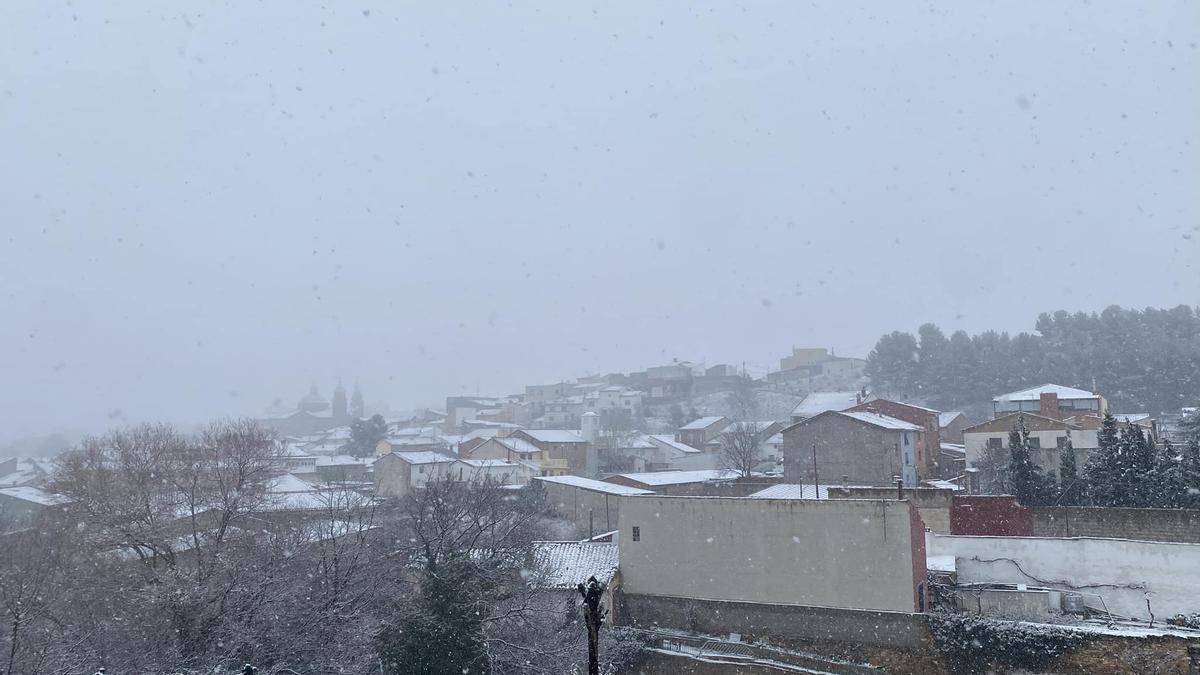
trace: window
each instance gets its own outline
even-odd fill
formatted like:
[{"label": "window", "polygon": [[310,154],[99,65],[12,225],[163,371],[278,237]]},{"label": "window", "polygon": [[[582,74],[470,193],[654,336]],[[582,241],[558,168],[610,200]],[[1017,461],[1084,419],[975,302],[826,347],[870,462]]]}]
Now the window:
[{"label": "window", "polygon": [[632,526],[632,540],[636,542],[640,540],[640,526]]},{"label": "window", "polygon": [[425,472],[425,467],[423,466],[419,466],[418,469],[418,473],[420,474],[424,474]]},{"label": "window", "polygon": [[998,450],[1003,448],[1003,439],[999,437],[992,437],[987,439],[987,449],[992,450]]},{"label": "window", "polygon": [[1030,437],[1028,440],[1028,447],[1031,449],[1041,449],[1041,439],[1037,437]]},{"label": "window", "polygon": [[1056,438],[1056,447],[1060,450],[1064,449],[1067,445],[1068,437],[1066,436],[1060,436]]}]

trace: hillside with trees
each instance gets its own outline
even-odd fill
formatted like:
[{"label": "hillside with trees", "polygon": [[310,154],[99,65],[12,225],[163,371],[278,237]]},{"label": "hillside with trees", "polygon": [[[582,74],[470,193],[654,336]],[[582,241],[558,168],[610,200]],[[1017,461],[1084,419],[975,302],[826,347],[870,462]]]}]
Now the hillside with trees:
[{"label": "hillside with trees", "polygon": [[1014,335],[993,331],[972,335],[960,330],[947,337],[939,327],[931,323],[921,325],[916,335],[898,331],[883,335],[869,355],[866,372],[876,393],[917,400],[942,409],[953,409],[986,403],[995,395],[1047,382],[1089,388],[1094,384],[1119,411],[1165,412],[1196,404],[1200,379],[1200,309],[1182,305],[1172,308],[1135,310],[1112,306],[1099,313],[1044,312],[1037,319],[1034,332]]}]

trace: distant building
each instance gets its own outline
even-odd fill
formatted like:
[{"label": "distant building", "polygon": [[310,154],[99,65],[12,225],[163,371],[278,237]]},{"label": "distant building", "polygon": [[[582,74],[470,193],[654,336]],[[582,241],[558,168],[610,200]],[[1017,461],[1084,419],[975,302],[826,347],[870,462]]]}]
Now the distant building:
[{"label": "distant building", "polygon": [[575,476],[534,477],[531,482],[539,485],[544,491],[546,505],[557,515],[574,523],[581,532],[598,532],[614,530],[619,526],[620,497],[655,494],[649,490]]},{"label": "distant building", "polygon": [[696,448],[703,448],[708,442],[713,440],[732,423],[731,419],[721,416],[709,416],[696,419],[679,428],[676,434],[676,439],[680,442]]},{"label": "distant building", "polygon": [[531,462],[516,460],[485,458],[477,459],[459,459],[450,470],[450,474],[460,481],[467,481],[474,482],[486,480],[501,485],[526,485],[532,477],[541,475],[540,467]]},{"label": "distant building", "polygon": [[376,496],[397,498],[404,497],[425,486],[431,480],[436,480],[448,474],[456,460],[440,453],[424,451],[420,452],[392,452],[378,458],[373,464],[373,474]]},{"label": "distant building", "polygon": [[543,451],[543,465],[564,468],[567,474],[584,476],[594,476],[598,469],[598,464],[595,447],[585,439],[578,431],[558,429],[528,429],[513,431],[512,438],[523,439]]},{"label": "distant building", "polygon": [[[1066,447],[1068,437],[1075,451],[1078,470],[1082,471],[1090,453],[1098,447],[1099,418],[1092,417],[1083,419],[1091,429],[1080,424],[1032,413],[1018,413],[1014,412],[966,428],[963,433],[966,465],[975,469],[990,451],[1008,451],[1009,445],[1009,434],[1022,416],[1030,434],[1031,458],[1044,472],[1059,471],[1062,450]],[[1007,452],[1000,456],[1007,459]]]},{"label": "distant building", "polygon": [[923,428],[923,433],[918,436],[914,445],[917,473],[920,481],[941,476],[939,464],[941,444],[940,429],[940,411],[913,404],[883,399],[876,399],[859,404],[848,411],[871,412],[915,424]]},{"label": "distant building", "polygon": [[643,490],[650,490],[661,494],[682,495],[693,495],[701,492],[700,487],[708,483],[737,480],[739,476],[736,471],[720,469],[698,470],[681,471],[677,470],[637,473],[618,474],[604,478],[605,482]]},{"label": "distant building", "polygon": [[792,423],[796,423],[828,411],[839,411],[848,409],[874,399],[875,397],[864,390],[842,391],[814,392],[807,394],[793,410],[791,414]]},{"label": "distant building", "polygon": [[970,425],[970,421],[963,412],[959,411],[939,412],[940,439],[944,443],[962,444],[963,440],[963,430]]},{"label": "distant building", "polygon": [[[784,476],[789,483],[813,483],[819,477],[823,483],[837,481],[844,475],[849,482],[866,485],[887,485],[893,481],[893,476],[900,476],[906,486],[915,487],[921,479],[936,477],[921,475],[916,458],[916,447],[923,442],[923,427],[899,419],[870,412],[843,412],[830,410],[796,423],[783,430]],[[814,468],[814,446],[816,455]]]},{"label": "distant building", "polygon": [[1056,419],[1064,419],[1075,416],[1095,416],[1102,417],[1108,408],[1106,399],[1097,393],[1054,384],[1046,384],[998,396],[993,399],[993,417],[1000,417],[1018,412],[1034,413],[1044,417]]},{"label": "distant building", "polygon": [[[275,431],[280,437],[297,437],[317,434],[333,428],[348,425],[352,420],[345,390],[340,381],[334,391],[332,404],[320,394],[316,383],[312,384],[308,393],[300,398],[295,408],[289,410],[282,406],[276,406],[267,416],[257,420],[260,424]],[[361,411],[362,393],[355,387],[356,407]]]},{"label": "distant building", "polygon": [[814,385],[819,386],[854,386],[862,379],[866,361],[858,358],[840,357],[830,354],[828,350],[823,348],[794,348],[792,355],[780,359],[780,370],[767,374],[767,381],[779,386],[793,390],[810,390]]},{"label": "distant building", "polygon": [[63,508],[71,501],[64,496],[30,486],[0,488],[0,533],[11,532],[45,523],[45,519],[61,515]]}]

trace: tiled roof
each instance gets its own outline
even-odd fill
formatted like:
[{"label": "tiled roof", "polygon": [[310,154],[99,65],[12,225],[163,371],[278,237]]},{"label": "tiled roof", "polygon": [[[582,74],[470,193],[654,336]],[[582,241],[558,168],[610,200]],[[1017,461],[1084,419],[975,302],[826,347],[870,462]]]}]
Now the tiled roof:
[{"label": "tiled roof", "polygon": [[555,589],[571,589],[593,577],[604,583],[610,583],[618,567],[618,545],[614,543],[572,542],[534,542],[533,554],[537,572],[532,582],[536,587]]}]

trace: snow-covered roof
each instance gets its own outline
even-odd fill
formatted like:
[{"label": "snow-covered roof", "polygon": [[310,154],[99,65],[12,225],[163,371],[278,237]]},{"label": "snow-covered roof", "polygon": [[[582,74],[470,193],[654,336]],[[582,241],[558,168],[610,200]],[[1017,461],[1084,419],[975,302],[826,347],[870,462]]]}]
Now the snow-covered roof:
[{"label": "snow-covered roof", "polygon": [[807,395],[801,401],[792,411],[792,416],[808,418],[830,410],[841,411],[855,406],[861,403],[861,393],[857,391],[834,391],[832,392],[814,392]]},{"label": "snow-covered roof", "polygon": [[539,430],[525,430],[524,433],[538,442],[549,443],[586,443],[585,439],[577,431],[571,430],[562,430],[543,429]]},{"label": "snow-covered roof", "polygon": [[695,420],[679,428],[682,430],[696,430],[705,429],[719,422],[724,419],[722,416],[706,416]]},{"label": "snow-covered roof", "polygon": [[693,454],[702,452],[701,450],[681,442],[675,440],[673,436],[668,434],[656,434],[654,435],[648,435],[647,438],[658,444],[677,451],[684,454]]},{"label": "snow-covered roof", "polygon": [[1065,386],[1047,383],[1042,385],[994,397],[993,401],[997,403],[1019,401],[1035,401],[1040,400],[1040,396],[1045,393],[1054,393],[1060,399],[1098,399],[1099,395],[1089,391]]},{"label": "snow-covered roof", "polygon": [[[817,486],[810,484],[793,484],[781,483],[748,495],[749,498],[762,499],[819,499],[824,500],[829,499],[828,493],[830,489],[836,490],[841,489],[842,485],[823,485]],[[847,486],[851,487],[864,487],[862,486]]]},{"label": "snow-covered roof", "polygon": [[711,470],[673,470],[653,472],[631,473],[617,474],[621,477],[650,486],[661,486],[702,482],[714,480],[728,480],[737,478],[739,475],[738,471],[719,469]]},{"label": "snow-covered roof", "polygon": [[850,412],[839,412],[838,414],[850,417],[859,421],[889,430],[912,431],[921,431],[923,427],[901,420],[888,416],[867,412],[854,411]]},{"label": "snow-covered roof", "polygon": [[1150,419],[1150,413],[1132,413],[1130,414],[1114,414],[1113,416],[1118,422],[1125,423],[1135,423],[1144,421]]},{"label": "snow-covered roof", "polygon": [[939,444],[941,452],[954,455],[965,456],[966,448],[964,444],[959,444],[943,442]]},{"label": "snow-covered roof", "polygon": [[963,412],[959,411],[939,412],[939,427],[944,428],[950,424],[958,417],[963,415]]},{"label": "snow-covered roof", "polygon": [[310,492],[314,490],[313,485],[289,473],[272,478],[266,482],[265,488],[268,493],[293,493]]},{"label": "snow-covered roof", "polygon": [[324,456],[316,458],[316,466],[342,466],[357,465],[370,466],[375,462],[375,457],[356,457],[349,455],[334,455],[332,456]]},{"label": "snow-covered roof", "polygon": [[525,463],[503,459],[488,458],[486,459],[463,459],[458,462],[474,468],[517,468],[528,465]]},{"label": "snow-covered roof", "polygon": [[391,454],[405,462],[412,465],[424,464],[447,463],[455,461],[455,459],[437,452],[427,451],[416,451],[414,452],[392,452]]},{"label": "snow-covered roof", "polygon": [[601,481],[575,476],[565,475],[563,476],[544,476],[534,477],[534,480],[580,488],[602,493],[625,496],[653,495],[652,491]]},{"label": "snow-covered roof", "polygon": [[6,474],[0,475],[0,486],[19,486],[40,481],[49,473],[50,467],[36,460],[20,458],[16,460],[16,470]]},{"label": "snow-covered roof", "polygon": [[29,486],[20,486],[0,489],[0,494],[13,498],[38,504],[44,506],[53,506],[65,504],[70,501],[66,496],[48,492],[38,488]]},{"label": "snow-covered roof", "polygon": [[929,487],[956,491],[960,491],[965,489],[963,486],[949,480],[939,479],[923,480],[923,484]]},{"label": "snow-covered roof", "polygon": [[537,587],[555,589],[575,589],[577,584],[585,583],[591,576],[606,584],[610,583],[618,568],[618,545],[614,543],[590,542],[533,542],[533,555],[537,572],[531,581]]},{"label": "snow-covered roof", "polygon": [[648,435],[643,434],[618,444],[619,449],[653,449],[659,446],[654,443]]},{"label": "snow-covered roof", "polygon": [[542,452],[542,450],[525,439],[519,438],[510,437],[506,438],[498,438],[492,439],[497,443],[503,446],[512,452],[520,454],[534,454]]}]

